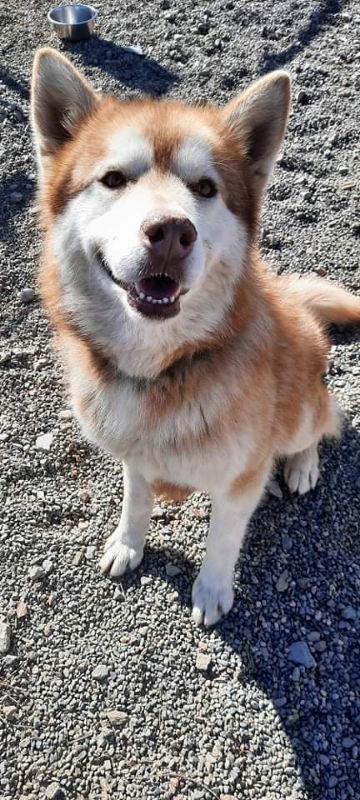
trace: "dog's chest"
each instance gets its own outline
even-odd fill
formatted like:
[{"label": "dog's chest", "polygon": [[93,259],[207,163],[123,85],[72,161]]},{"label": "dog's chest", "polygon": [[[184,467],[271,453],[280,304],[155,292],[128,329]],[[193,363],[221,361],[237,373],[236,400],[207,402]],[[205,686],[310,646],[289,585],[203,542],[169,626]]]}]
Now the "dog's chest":
[{"label": "dog's chest", "polygon": [[148,481],[161,480],[189,486],[208,492],[224,472],[235,476],[242,467],[248,447],[248,437],[244,435],[244,442],[225,441],[219,442],[216,429],[221,407],[221,399],[217,392],[196,391],[192,394],[181,390],[178,385],[172,387],[168,382],[155,387],[144,385],[140,382],[119,380],[98,392],[88,393],[89,401],[85,404],[74,395],[74,406],[85,434],[89,439],[116,457],[135,464]]}]

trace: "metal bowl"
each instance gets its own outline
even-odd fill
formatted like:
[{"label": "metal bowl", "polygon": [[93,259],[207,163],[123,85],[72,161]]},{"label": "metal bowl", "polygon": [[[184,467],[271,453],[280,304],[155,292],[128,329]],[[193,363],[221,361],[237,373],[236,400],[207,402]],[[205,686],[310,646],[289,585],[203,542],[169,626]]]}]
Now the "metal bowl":
[{"label": "metal bowl", "polygon": [[93,7],[81,4],[74,4],[61,6],[51,9],[48,13],[47,18],[51,26],[60,38],[76,41],[88,39],[91,35],[98,12]]}]

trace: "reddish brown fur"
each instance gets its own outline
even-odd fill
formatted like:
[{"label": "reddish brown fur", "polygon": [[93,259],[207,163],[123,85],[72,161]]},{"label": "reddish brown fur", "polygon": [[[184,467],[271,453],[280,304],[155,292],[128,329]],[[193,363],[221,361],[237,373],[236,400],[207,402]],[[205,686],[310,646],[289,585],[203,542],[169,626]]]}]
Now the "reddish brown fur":
[{"label": "reddish brown fur", "polygon": [[[155,104],[151,101],[124,103],[109,98],[101,101],[89,117],[81,123],[74,138],[65,143],[53,159],[42,193],[43,218],[49,241],[53,222],[70,197],[79,192],[88,184],[90,167],[105,154],[107,138],[124,124],[136,123],[154,143],[156,164],[160,170],[167,170],[174,150],[189,126],[206,123],[212,133],[214,159],[223,181],[221,190],[228,207],[246,223],[250,236],[247,269],[235,289],[233,303],[223,324],[216,332],[196,344],[184,344],[164,359],[158,379],[148,383],[146,390],[147,423],[150,429],[158,425],[160,420],[180,408],[185,398],[190,400],[207,391],[218,381],[224,385],[224,405],[215,426],[209,429],[204,420],[204,428],[195,435],[185,435],[176,448],[187,450],[200,447],[204,441],[216,443],[228,435],[235,419],[238,427],[246,430],[253,418],[258,420],[253,456],[244,471],[231,486],[231,493],[242,492],[253,484],[262,468],[273,456],[282,453],[300,426],[302,411],[307,403],[312,411],[314,436],[333,431],[334,427],[327,391],[320,379],[326,370],[328,343],[312,311],[311,300],[302,305],[297,292],[287,294],[280,279],[269,274],[260,261],[254,245],[261,195],[255,192],[244,144],[225,124],[223,117],[212,107],[192,109],[175,102]],[[43,262],[40,279],[42,296],[60,340],[75,350],[86,374],[91,375],[94,386],[103,387],[115,378],[108,357],[83,336],[63,313],[57,265],[49,247]],[[157,493],[182,499],[191,489],[158,483],[153,487]],[[226,393],[226,385],[236,386],[236,374],[241,370],[243,394]],[[85,414],[92,414],[92,395],[88,393],[78,400]],[[247,346],[246,338],[253,325],[256,329]],[[357,304],[351,319],[360,319]],[[345,322],[349,313],[345,304],[342,314]],[[264,330],[263,316],[269,326],[269,331]]]}]

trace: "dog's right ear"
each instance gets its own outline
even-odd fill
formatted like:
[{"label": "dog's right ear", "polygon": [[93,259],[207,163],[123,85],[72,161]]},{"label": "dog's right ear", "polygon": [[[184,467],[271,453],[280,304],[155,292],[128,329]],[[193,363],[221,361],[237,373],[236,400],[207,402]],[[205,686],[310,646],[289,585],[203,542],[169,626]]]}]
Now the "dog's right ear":
[{"label": "dog's right ear", "polygon": [[43,48],[37,52],[34,61],[31,92],[31,118],[41,176],[49,159],[64,143],[72,137],[78,125],[95,107],[99,101],[99,97],[86,81],[67,59],[55,51],[49,48]]}]

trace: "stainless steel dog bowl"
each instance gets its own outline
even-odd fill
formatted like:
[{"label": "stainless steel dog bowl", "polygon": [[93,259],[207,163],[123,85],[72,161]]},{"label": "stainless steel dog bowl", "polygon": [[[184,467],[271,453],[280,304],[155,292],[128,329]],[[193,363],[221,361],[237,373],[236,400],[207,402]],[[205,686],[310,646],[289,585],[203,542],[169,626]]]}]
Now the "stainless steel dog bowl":
[{"label": "stainless steel dog bowl", "polygon": [[80,4],[67,5],[59,6],[50,10],[47,16],[50,25],[60,38],[76,41],[88,39],[91,35],[98,12],[91,6]]}]

